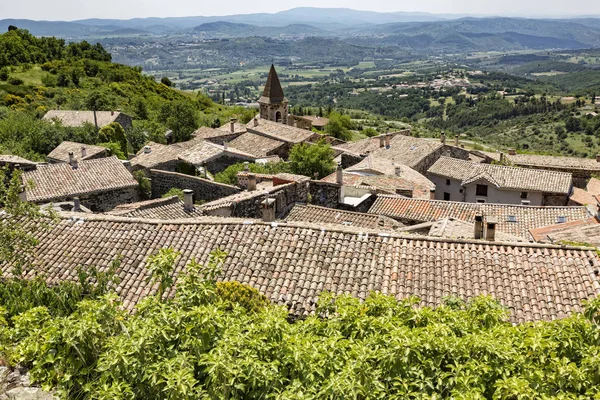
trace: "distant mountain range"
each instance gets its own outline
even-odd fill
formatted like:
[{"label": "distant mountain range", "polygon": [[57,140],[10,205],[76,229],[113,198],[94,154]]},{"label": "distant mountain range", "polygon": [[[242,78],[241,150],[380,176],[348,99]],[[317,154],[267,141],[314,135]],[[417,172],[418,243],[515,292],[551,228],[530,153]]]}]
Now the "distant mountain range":
[{"label": "distant mountain range", "polygon": [[110,19],[91,19],[68,22],[62,21],[0,20],[0,30],[5,30],[10,24],[27,29],[36,35],[52,35],[75,40],[89,38],[94,40],[106,37],[127,37],[145,35],[158,36],[171,35],[216,38],[268,37],[273,38],[300,37],[337,37],[361,45],[379,45],[396,46],[434,51],[479,51],[533,49],[570,49],[600,47],[600,18],[591,17],[572,19],[541,19],[482,17],[459,15],[399,12],[393,13],[384,13],[343,9],[326,9],[303,7],[272,14],[250,14],[215,17],[143,18],[126,20]]}]

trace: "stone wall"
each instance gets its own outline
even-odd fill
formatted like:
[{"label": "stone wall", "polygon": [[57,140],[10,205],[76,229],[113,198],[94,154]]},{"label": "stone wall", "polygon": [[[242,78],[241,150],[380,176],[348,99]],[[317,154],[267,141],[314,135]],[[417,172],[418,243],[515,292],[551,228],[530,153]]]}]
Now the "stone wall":
[{"label": "stone wall", "polygon": [[542,200],[542,206],[567,206],[569,202],[569,196],[565,195],[545,193],[543,193]]},{"label": "stone wall", "polygon": [[72,201],[74,197],[79,197],[82,205],[94,212],[104,212],[109,211],[119,205],[136,202],[139,200],[138,186],[133,186],[128,188],[98,192],[76,196],[69,196],[59,197],[47,200],[39,203],[47,203],[51,202],[55,203],[68,201]]},{"label": "stone wall", "polygon": [[118,117],[114,121],[117,122],[126,130],[132,128],[132,117],[126,114],[122,113],[120,113]]},{"label": "stone wall", "polygon": [[16,368],[11,370],[11,369],[5,366],[0,366],[0,400],[7,400],[12,399],[19,400],[49,400],[58,399],[59,397],[50,392],[45,391],[38,387],[31,384],[29,373],[23,370]]},{"label": "stone wall", "polygon": [[216,174],[223,171],[228,167],[234,164],[241,163],[246,161],[250,162],[254,162],[255,160],[249,157],[237,157],[229,155],[223,155],[207,162],[206,165],[207,170],[212,174]]},{"label": "stone wall", "polygon": [[270,190],[268,194],[264,192],[257,191],[255,196],[235,202],[231,207],[231,217],[253,218],[262,219],[262,202],[268,197],[275,200],[275,212],[276,218],[283,218],[296,203],[307,203],[308,190],[306,181],[277,186]]},{"label": "stone wall", "polygon": [[426,176],[427,175],[427,171],[441,156],[445,156],[459,159],[464,160],[468,160],[470,154],[468,150],[463,149],[459,147],[444,145],[434,152],[425,157],[416,164],[412,168],[418,172]]},{"label": "stone wall", "polygon": [[[245,171],[242,171],[237,173],[237,183],[239,187],[245,190],[247,189],[248,185],[248,175],[253,173],[249,173]],[[274,177],[274,175],[270,174],[261,174],[255,173],[256,181],[257,184],[264,181],[272,181]]]},{"label": "stone wall", "polygon": [[342,168],[345,169],[349,168],[355,165],[363,160],[363,157],[357,156],[351,154],[343,153],[341,156],[341,160]]},{"label": "stone wall", "polygon": [[312,179],[309,183],[309,192],[311,196],[311,204],[331,208],[338,208],[341,191],[341,186],[335,183],[326,182],[320,181],[314,181]]},{"label": "stone wall", "polygon": [[179,173],[163,171],[152,169],[150,173],[152,192],[152,198],[159,198],[173,188],[177,188],[182,190],[189,189],[194,191],[194,201],[211,201],[232,195],[241,191],[240,189],[234,186],[219,183],[205,179]]}]

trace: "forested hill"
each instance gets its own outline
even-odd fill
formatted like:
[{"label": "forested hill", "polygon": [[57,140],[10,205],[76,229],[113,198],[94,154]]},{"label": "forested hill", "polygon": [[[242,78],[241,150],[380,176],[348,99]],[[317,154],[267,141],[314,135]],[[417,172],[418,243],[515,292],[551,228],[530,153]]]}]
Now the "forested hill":
[{"label": "forested hill", "polygon": [[63,140],[71,140],[91,144],[105,143],[110,149],[116,146],[105,136],[99,135],[93,127],[69,128],[39,120],[47,111],[55,108],[81,110],[88,109],[107,110],[120,109],[134,118],[134,127],[127,132],[128,148],[115,149],[116,155],[124,157],[129,153],[137,151],[147,140],[164,141],[164,132],[168,129],[173,130],[177,139],[184,140],[201,124],[208,125],[218,124],[233,113],[239,113],[238,117],[244,118],[243,111],[214,105],[207,96],[180,92],[172,88],[168,79],[159,84],[152,76],[143,75],[140,68],[111,63],[111,56],[100,44],[92,45],[86,42],[66,44],[64,40],[51,37],[36,38],[26,30],[12,29],[0,36],[0,152],[18,155],[36,160],[41,159]]}]

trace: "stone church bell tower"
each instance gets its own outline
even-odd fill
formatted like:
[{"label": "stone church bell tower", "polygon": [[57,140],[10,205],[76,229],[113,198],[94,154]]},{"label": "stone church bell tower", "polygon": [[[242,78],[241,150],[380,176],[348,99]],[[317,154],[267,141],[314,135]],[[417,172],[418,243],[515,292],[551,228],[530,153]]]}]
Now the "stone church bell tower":
[{"label": "stone church bell tower", "polygon": [[288,101],[284,96],[283,90],[273,64],[271,67],[262,97],[258,101],[260,108],[260,118],[280,123],[287,124],[288,116]]}]

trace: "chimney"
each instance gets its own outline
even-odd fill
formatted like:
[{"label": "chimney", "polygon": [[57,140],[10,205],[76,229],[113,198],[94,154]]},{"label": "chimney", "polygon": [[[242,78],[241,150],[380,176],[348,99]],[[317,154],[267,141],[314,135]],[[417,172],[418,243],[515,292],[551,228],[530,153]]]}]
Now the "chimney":
[{"label": "chimney", "polygon": [[257,186],[257,182],[256,175],[252,174],[248,174],[248,179],[247,190],[250,191],[255,191]]},{"label": "chimney", "polygon": [[391,135],[387,134],[389,135],[385,135],[385,142],[386,148],[390,148],[391,144],[390,145],[391,139]]},{"label": "chimney", "polygon": [[81,212],[81,207],[80,198],[78,197],[74,197],[73,200],[73,212]]},{"label": "chimney", "polygon": [[184,210],[187,212],[192,212],[194,208],[193,198],[193,194],[194,194],[193,190],[188,189],[184,189],[186,190],[183,190],[184,196]]},{"label": "chimney", "polygon": [[431,200],[435,200],[435,193],[436,189],[435,188],[431,188],[430,191],[430,198]]},{"label": "chimney", "polygon": [[319,175],[318,172],[315,172],[314,175],[314,180],[318,180]]},{"label": "chimney", "polygon": [[475,216],[474,233],[474,239],[481,239],[483,236],[483,215],[479,214]]},{"label": "chimney", "polygon": [[73,163],[75,159],[74,154],[73,152],[69,152],[68,154],[69,158],[69,164],[72,165],[73,165]]},{"label": "chimney", "polygon": [[147,145],[145,146],[144,147],[144,153],[147,154],[151,153],[151,147]]},{"label": "chimney", "polygon": [[505,159],[505,155],[502,151],[500,154],[500,163],[504,163]]},{"label": "chimney", "polygon": [[249,163],[250,162],[246,161],[243,163],[244,167],[244,171],[248,172],[249,170]]},{"label": "chimney", "polygon": [[75,158],[74,158],[71,163],[72,169],[74,170],[78,169],[78,160]]},{"label": "chimney", "polygon": [[487,218],[485,222],[485,239],[488,241],[495,241],[495,234],[496,230],[497,220],[496,218]]},{"label": "chimney", "polygon": [[600,162],[600,154],[597,154],[596,157],[596,161],[599,162]]},{"label": "chimney", "polygon": [[237,119],[233,118],[231,118],[230,121],[230,131],[232,134],[235,133],[235,124],[237,121]]},{"label": "chimney", "polygon": [[253,121],[253,125],[254,127],[258,127],[259,123],[257,118],[254,118]]},{"label": "chimney", "polygon": [[223,150],[226,151],[227,151],[227,142],[225,142],[227,141],[223,142]]},{"label": "chimney", "polygon": [[336,170],[336,183],[340,185],[343,185],[343,169],[341,163],[339,163]]},{"label": "chimney", "polygon": [[512,156],[516,155],[516,149],[513,148],[508,150],[508,155],[512,155]]},{"label": "chimney", "polygon": [[265,200],[261,202],[262,208],[262,218],[264,222],[273,222],[275,219],[275,204],[276,200],[273,198],[266,198]]},{"label": "chimney", "polygon": [[454,144],[457,148],[459,145],[459,135],[456,135],[455,138]]},{"label": "chimney", "polygon": [[202,162],[201,166],[202,170],[203,176],[205,179],[208,179],[208,175],[206,162]]},{"label": "chimney", "polygon": [[385,146],[385,137],[383,136],[379,136],[379,142],[380,148],[386,147]]},{"label": "chimney", "polygon": [[403,171],[401,166],[395,166],[395,176],[399,176],[398,177],[402,175],[402,171]]},{"label": "chimney", "polygon": [[447,143],[446,142],[446,136],[444,132],[441,132],[440,137],[440,142],[443,144]]},{"label": "chimney", "polygon": [[83,146],[81,148],[81,155],[82,159],[86,157],[87,153],[86,148],[87,147]]},{"label": "chimney", "polygon": [[114,114],[114,110],[111,110],[111,116],[115,115]]}]

